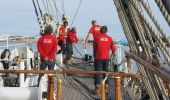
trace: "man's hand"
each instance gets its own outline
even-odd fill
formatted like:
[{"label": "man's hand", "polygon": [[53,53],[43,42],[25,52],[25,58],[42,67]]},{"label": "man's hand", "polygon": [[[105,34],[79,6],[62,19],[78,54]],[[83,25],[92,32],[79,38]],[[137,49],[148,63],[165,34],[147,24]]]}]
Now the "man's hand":
[{"label": "man's hand", "polygon": [[44,60],[47,61],[49,60],[48,57],[45,57]]}]

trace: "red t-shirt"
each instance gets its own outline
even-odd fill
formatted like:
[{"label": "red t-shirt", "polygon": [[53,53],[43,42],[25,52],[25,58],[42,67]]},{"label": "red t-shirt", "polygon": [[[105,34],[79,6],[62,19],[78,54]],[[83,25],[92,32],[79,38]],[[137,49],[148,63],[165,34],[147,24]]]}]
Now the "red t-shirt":
[{"label": "red t-shirt", "polygon": [[55,57],[57,50],[57,39],[51,34],[45,34],[45,35],[39,38],[37,45],[38,51],[40,54],[42,60],[44,60],[45,57],[48,57],[49,60],[54,60],[55,58]]},{"label": "red t-shirt", "polygon": [[114,43],[111,37],[106,34],[102,33],[98,35],[97,34],[95,41],[94,40],[94,45],[95,59],[101,60],[105,60],[110,58],[109,53],[111,49],[113,54],[114,53],[116,52],[116,48]]},{"label": "red t-shirt", "polygon": [[91,33],[92,34],[94,39],[95,39],[95,38],[99,33],[100,35],[100,27],[102,26],[98,25],[94,25],[90,28],[89,33]]},{"label": "red t-shirt", "polygon": [[66,39],[65,38],[67,29],[66,31],[66,27],[63,26],[65,25],[62,25],[59,30],[59,35],[58,40],[61,41],[59,40],[63,41],[64,44],[66,44]]},{"label": "red t-shirt", "polygon": [[78,42],[78,38],[77,37],[76,32],[75,32],[69,31],[71,32],[68,32],[67,38],[69,43],[77,43]]}]

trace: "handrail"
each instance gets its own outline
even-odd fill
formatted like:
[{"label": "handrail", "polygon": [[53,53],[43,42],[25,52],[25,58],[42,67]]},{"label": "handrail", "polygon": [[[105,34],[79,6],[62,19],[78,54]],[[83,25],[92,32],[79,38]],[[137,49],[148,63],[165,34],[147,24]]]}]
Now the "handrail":
[{"label": "handrail", "polygon": [[139,74],[129,74],[125,73],[127,74],[123,73],[108,72],[102,71],[88,71],[74,70],[0,70],[0,73],[14,73],[16,74],[25,73],[29,74],[27,73],[37,74],[41,74],[39,73],[44,74],[88,74],[92,75],[96,74],[94,75],[98,74],[103,75],[101,74],[105,75],[106,75],[106,74],[110,76],[121,77],[129,77],[136,78],[140,78],[143,76]]},{"label": "handrail", "polygon": [[166,82],[170,84],[170,76],[169,78],[170,75],[170,74],[169,74],[161,69],[160,69],[157,67],[151,64],[146,61],[131,53],[125,51],[126,56],[127,56],[133,59],[142,65],[146,68],[148,69],[161,78]]},{"label": "handrail", "polygon": [[[103,75],[101,74],[106,75],[108,75],[113,77],[114,79],[115,77],[116,87],[115,85],[116,89],[115,87],[116,91],[115,89],[116,92],[115,93],[116,97],[115,95],[115,100],[122,100],[120,85],[121,77],[125,77],[140,78],[143,76],[139,74],[134,75],[136,74],[129,74],[117,73],[113,72],[97,71],[89,71],[73,70],[0,70],[0,73],[13,73],[18,74],[22,73],[29,74],[27,73],[38,74],[42,73],[45,74],[87,74],[91,75],[98,74]],[[48,92],[50,92],[50,94],[48,96],[48,100],[53,100],[53,90],[54,86],[52,85],[53,83],[53,78],[49,76]],[[58,83],[59,86],[57,87],[58,89],[57,95],[57,99],[60,100],[61,92],[61,82]],[[105,94],[102,95],[102,100],[105,100]],[[104,93],[104,91],[100,91],[103,93]],[[104,83],[103,86],[105,85]]]}]

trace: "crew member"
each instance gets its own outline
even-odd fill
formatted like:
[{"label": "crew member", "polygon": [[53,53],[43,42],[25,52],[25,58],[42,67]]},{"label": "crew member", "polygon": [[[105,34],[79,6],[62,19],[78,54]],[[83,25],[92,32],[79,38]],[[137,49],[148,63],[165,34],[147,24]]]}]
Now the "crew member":
[{"label": "crew member", "polygon": [[[49,70],[54,70],[55,62],[55,57],[57,50],[57,39],[52,35],[53,31],[53,27],[51,25],[47,25],[44,30],[44,35],[39,38],[37,45],[38,51],[40,54],[41,62],[40,66],[40,70],[45,70],[46,68],[47,66]],[[38,87],[40,82],[41,77],[45,74],[39,74],[38,81]]]},{"label": "crew member", "polygon": [[73,60],[71,58],[73,54],[73,43],[78,43],[78,39],[76,33],[77,35],[76,28],[77,27],[73,27],[68,33],[67,38],[67,42],[66,46],[67,56],[66,55],[67,64],[73,64]]},{"label": "crew member", "polygon": [[[97,35],[94,41],[94,49],[95,55],[94,53],[95,59],[95,71],[108,71],[109,64],[110,54],[109,56],[110,49],[114,55],[116,51],[116,49],[115,45],[111,37],[106,34],[108,29],[107,30],[107,26],[102,26],[100,29],[101,34]],[[95,90],[93,92],[94,95],[99,95],[100,91],[100,86],[101,82],[105,76],[103,75],[95,75],[94,78]],[[106,84],[105,86],[107,92],[108,89],[108,80],[106,80]]]},{"label": "crew member", "polygon": [[[90,29],[86,37],[85,44],[84,44],[84,48],[86,49],[87,48],[87,43],[91,34],[93,37],[94,41],[97,35],[100,34],[100,28],[101,26],[97,24],[96,20],[92,20],[92,27]],[[93,49],[94,49],[94,48]],[[93,50],[94,51],[94,50]]]},{"label": "crew member", "polygon": [[61,48],[57,53],[60,54],[61,53],[65,54],[66,43],[66,39],[67,33],[66,35],[68,23],[66,20],[64,23],[63,21],[63,25],[60,27],[59,31],[58,44]]}]

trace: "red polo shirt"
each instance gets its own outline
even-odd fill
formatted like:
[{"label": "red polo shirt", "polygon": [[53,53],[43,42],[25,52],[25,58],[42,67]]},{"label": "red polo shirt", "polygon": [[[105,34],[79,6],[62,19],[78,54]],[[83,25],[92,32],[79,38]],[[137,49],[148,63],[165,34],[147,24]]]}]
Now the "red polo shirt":
[{"label": "red polo shirt", "polygon": [[40,37],[37,44],[38,52],[40,53],[41,59],[43,59],[44,61],[45,57],[48,57],[49,60],[54,60],[55,58],[55,57],[57,50],[57,39],[51,34],[45,34],[44,36]]},{"label": "red polo shirt", "polygon": [[69,40],[66,40],[70,43],[77,43],[78,42],[78,38],[77,37],[76,32],[74,32],[70,31],[69,33],[68,31],[67,39]]},{"label": "red polo shirt", "polygon": [[95,59],[102,60],[106,60],[110,58],[109,53],[111,49],[113,54],[114,53],[116,52],[116,48],[114,43],[111,37],[106,34],[102,33],[98,35],[97,34],[95,41],[94,40],[94,45]]},{"label": "red polo shirt", "polygon": [[66,44],[66,39],[65,38],[67,29],[66,31],[66,27],[63,26],[65,25],[62,25],[59,30],[59,35],[58,40],[61,41],[59,40],[63,41],[64,44]]},{"label": "red polo shirt", "polygon": [[100,27],[102,26],[98,25],[94,25],[90,28],[89,33],[91,33],[92,34],[94,39],[95,39],[95,38],[99,33],[100,35]]}]

